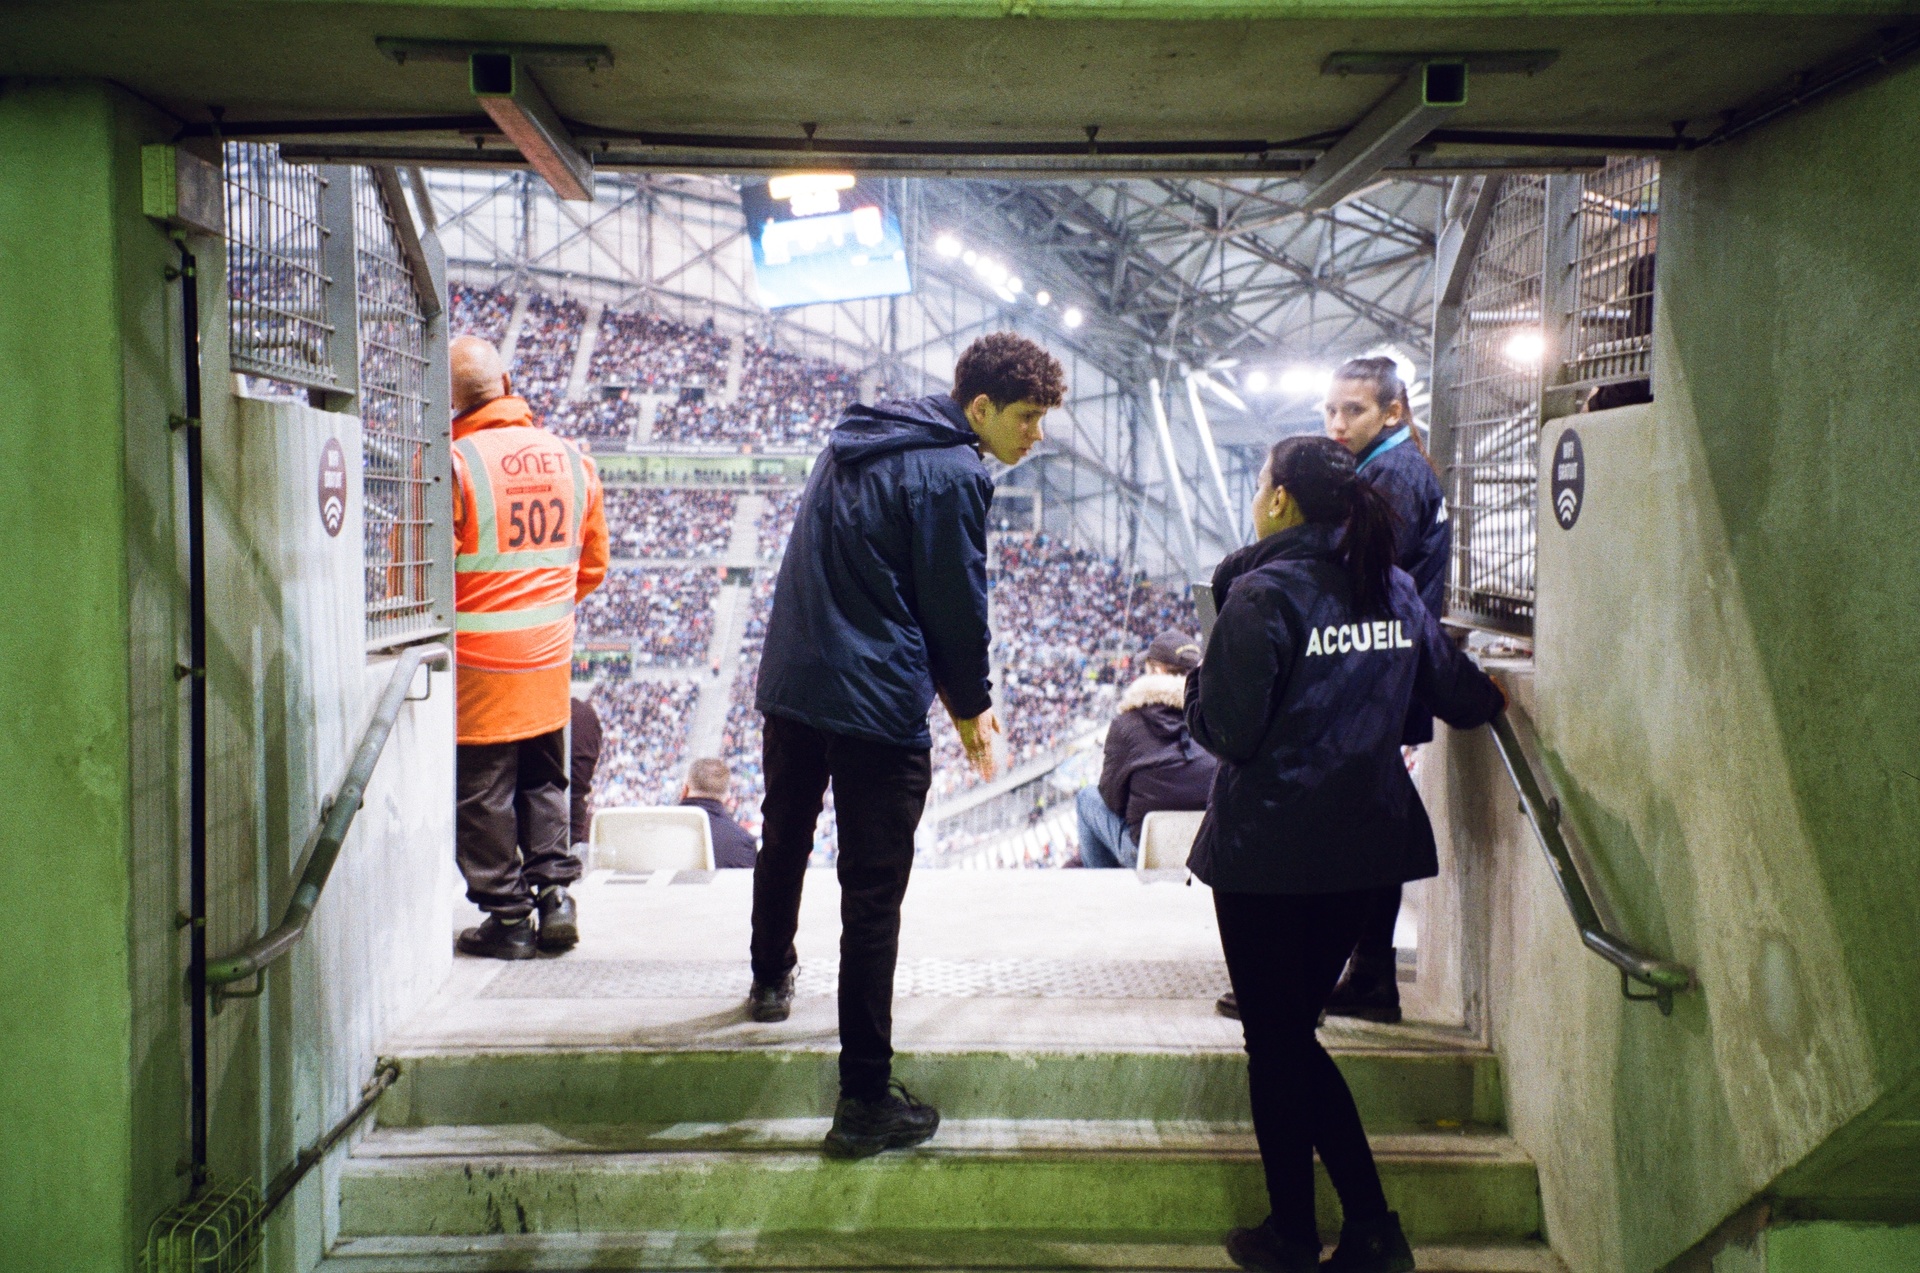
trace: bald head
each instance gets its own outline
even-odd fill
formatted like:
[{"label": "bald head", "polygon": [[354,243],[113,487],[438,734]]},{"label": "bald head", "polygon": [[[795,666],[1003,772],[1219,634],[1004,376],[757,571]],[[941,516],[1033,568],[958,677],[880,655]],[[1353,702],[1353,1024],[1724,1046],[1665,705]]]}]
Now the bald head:
[{"label": "bald head", "polygon": [[452,404],[455,414],[463,414],[508,393],[508,379],[499,353],[491,343],[477,336],[462,335],[449,344],[449,362]]}]

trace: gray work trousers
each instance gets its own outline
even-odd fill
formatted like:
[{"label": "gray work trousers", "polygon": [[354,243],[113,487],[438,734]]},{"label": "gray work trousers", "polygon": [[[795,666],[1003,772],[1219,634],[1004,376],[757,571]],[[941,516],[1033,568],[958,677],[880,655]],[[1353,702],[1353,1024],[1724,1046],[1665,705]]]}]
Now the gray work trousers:
[{"label": "gray work trousers", "polygon": [[456,859],[468,886],[467,897],[484,910],[510,920],[530,914],[537,891],[549,885],[573,883],[581,874],[581,862],[568,851],[568,779],[564,729],[514,742],[457,746]]}]

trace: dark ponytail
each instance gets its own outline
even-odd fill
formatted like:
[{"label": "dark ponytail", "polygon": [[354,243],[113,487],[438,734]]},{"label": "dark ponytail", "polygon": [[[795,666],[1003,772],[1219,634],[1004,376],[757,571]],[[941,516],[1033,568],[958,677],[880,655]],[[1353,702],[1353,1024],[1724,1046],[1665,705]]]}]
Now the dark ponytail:
[{"label": "dark ponytail", "polygon": [[1363,615],[1389,613],[1390,575],[1396,556],[1395,532],[1398,518],[1391,505],[1370,481],[1355,480],[1346,489],[1347,508],[1340,551],[1342,562],[1349,574],[1357,613]]},{"label": "dark ponytail", "polygon": [[1398,518],[1390,503],[1371,483],[1358,478],[1354,457],[1341,445],[1325,437],[1298,435],[1282,439],[1270,452],[1267,465],[1268,485],[1288,492],[1307,523],[1342,527],[1339,558],[1349,575],[1356,613],[1363,615],[1385,614],[1389,610],[1390,573],[1395,563]]}]

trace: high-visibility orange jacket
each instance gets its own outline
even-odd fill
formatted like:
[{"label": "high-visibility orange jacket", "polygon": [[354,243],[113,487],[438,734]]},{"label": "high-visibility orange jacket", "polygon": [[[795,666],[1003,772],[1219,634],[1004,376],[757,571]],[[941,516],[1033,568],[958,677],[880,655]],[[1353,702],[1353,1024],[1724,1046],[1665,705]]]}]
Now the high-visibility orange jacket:
[{"label": "high-visibility orange jacket", "polygon": [[573,444],[535,425],[528,404],[518,396],[500,396],[453,421],[457,690],[457,739],[460,744],[502,743],[533,737],[561,728],[568,720],[575,605],[604,581],[609,553],[602,490],[593,462]]}]

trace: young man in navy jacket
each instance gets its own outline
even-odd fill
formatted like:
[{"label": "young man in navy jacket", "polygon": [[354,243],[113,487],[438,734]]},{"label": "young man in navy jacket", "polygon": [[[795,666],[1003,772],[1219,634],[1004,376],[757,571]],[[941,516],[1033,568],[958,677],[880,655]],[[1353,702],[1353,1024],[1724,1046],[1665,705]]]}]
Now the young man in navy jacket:
[{"label": "young man in navy jacket", "polygon": [[923,1142],[938,1128],[938,1114],[891,1081],[891,1007],[900,913],[931,775],[928,712],[937,695],[954,723],[970,761],[986,779],[994,776],[993,736],[1000,731],[989,698],[986,527],[993,487],[981,452],[1013,465],[1043,438],[1042,417],[1065,397],[1064,370],[1044,349],[1010,332],[977,339],[959,359],[952,393],[848,408],[811,472],[778,577],[757,684],[756,705],[765,717],[762,850],[755,866],[750,1013],[757,1022],[784,1021],[791,1008],[798,914],[805,871],[825,790],[832,783],[838,831],[842,934],[839,998],[841,1100],[824,1148],[832,1155],[858,1157]]}]

